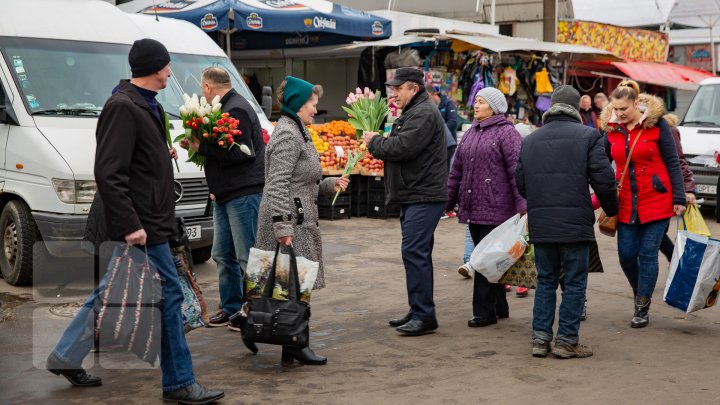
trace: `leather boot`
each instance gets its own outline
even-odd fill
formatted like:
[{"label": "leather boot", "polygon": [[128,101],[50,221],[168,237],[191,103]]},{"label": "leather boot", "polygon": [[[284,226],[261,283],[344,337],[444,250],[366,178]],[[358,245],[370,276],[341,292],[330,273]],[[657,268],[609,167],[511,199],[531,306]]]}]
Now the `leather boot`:
[{"label": "leather boot", "polygon": [[247,322],[247,318],[244,314],[242,309],[229,318],[229,326],[232,326],[238,329],[233,329],[241,331],[242,337],[242,341],[246,348],[254,354],[258,353],[258,348],[254,342],[246,339],[245,335],[243,331]]},{"label": "leather boot", "polygon": [[303,348],[297,348],[286,346],[282,346],[282,363],[287,364],[292,364],[294,360],[306,365],[325,365],[327,362],[327,358],[316,354],[308,346]]},{"label": "leather boot", "polygon": [[649,309],[651,302],[651,298],[643,296],[637,296],[635,300],[635,311],[634,316],[631,321],[631,328],[641,328],[647,326],[649,322]]},{"label": "leather boot", "polygon": [[79,367],[70,366],[57,357],[54,353],[51,353],[47,360],[46,366],[48,371],[56,375],[61,375],[67,379],[72,385],[81,387],[98,386],[102,385],[101,378],[89,374],[83,369]]}]

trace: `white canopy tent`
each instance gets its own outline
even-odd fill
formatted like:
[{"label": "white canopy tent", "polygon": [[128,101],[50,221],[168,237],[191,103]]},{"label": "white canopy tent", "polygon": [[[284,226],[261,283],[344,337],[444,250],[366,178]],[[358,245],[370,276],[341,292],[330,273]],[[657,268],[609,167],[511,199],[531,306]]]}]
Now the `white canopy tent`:
[{"label": "white canopy tent", "polygon": [[673,23],[706,29],[707,35],[706,40],[709,39],[711,45],[712,73],[715,74],[716,70],[716,59],[715,40],[714,35],[720,31],[720,0],[679,0],[671,12],[668,19]]}]

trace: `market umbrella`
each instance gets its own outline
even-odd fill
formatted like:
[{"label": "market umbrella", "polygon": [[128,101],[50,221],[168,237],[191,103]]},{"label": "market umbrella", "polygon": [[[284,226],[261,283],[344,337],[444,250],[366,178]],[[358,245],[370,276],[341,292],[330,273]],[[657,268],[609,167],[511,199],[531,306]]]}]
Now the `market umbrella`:
[{"label": "market umbrella", "polygon": [[321,0],[170,0],[155,4],[148,4],[149,0],[137,0],[120,6],[126,11],[182,19],[193,23],[208,33],[219,31],[227,36],[228,54],[232,43],[232,49],[263,49],[292,48],[349,43],[358,40],[375,40],[388,38],[391,34],[391,21],[359,10]]},{"label": "market umbrella", "polygon": [[239,32],[233,39],[233,49],[264,49],[287,48],[343,44],[358,40],[376,40],[388,38],[391,34],[391,21],[386,19],[358,10],[323,0],[280,1],[264,0],[235,0],[233,5],[234,17],[234,26]]}]

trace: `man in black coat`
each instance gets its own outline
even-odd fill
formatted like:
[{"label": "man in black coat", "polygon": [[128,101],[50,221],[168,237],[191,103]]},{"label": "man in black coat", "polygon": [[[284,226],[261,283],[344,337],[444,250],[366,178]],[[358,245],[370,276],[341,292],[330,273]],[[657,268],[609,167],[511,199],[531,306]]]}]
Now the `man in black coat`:
[{"label": "man in black coat", "polygon": [[565,283],[559,315],[559,323],[553,354],[561,358],[588,357],[592,355],[592,349],[579,343],[579,327],[585,299],[590,243],[595,240],[594,227],[595,218],[589,188],[592,187],[607,215],[617,215],[618,203],[613,170],[606,155],[603,140],[597,130],[582,125],[579,113],[580,94],[570,86],[559,86],[552,94],[552,106],[543,116],[544,125],[524,139],[516,172],[516,181],[520,194],[527,199],[530,242],[534,244],[538,278],[533,314],[533,356],[546,357],[553,337],[556,296],[561,265],[565,273]]},{"label": "man in black coat", "polygon": [[250,248],[254,245],[257,231],[258,212],[264,185],[264,168],[265,146],[262,136],[262,131],[257,114],[248,101],[233,89],[228,72],[220,67],[211,67],[204,70],[201,77],[201,86],[203,95],[209,102],[216,97],[220,98],[221,111],[240,121],[238,127],[242,134],[234,138],[238,146],[229,150],[207,143],[201,143],[196,139],[190,142],[181,142],[181,146],[191,148],[206,157],[205,171],[210,191],[213,196],[214,238],[212,256],[217,265],[219,280],[219,289],[222,309],[210,319],[208,326],[215,327],[228,325],[230,330],[241,331],[241,324],[230,320],[231,316],[240,310],[243,302],[243,276],[246,270]]},{"label": "man in black coat", "polygon": [[438,328],[433,297],[433,274],[432,253],[434,240],[433,235],[447,201],[447,185],[448,173],[446,158],[445,123],[437,107],[430,99],[424,88],[422,71],[414,68],[401,68],[396,70],[394,79],[386,83],[393,88],[397,104],[402,110],[402,115],[394,122],[390,136],[384,137],[372,132],[365,132],[364,139],[371,154],[385,162],[385,177],[386,203],[401,203],[402,256],[406,273],[408,298],[411,311],[402,318],[391,320],[389,325],[396,326],[398,331],[406,335],[420,335],[431,332]]},{"label": "man in black coat", "polygon": [[[163,44],[151,39],[142,39],[134,43],[128,56],[133,78],[121,82],[105,104],[98,121],[96,133],[97,145],[94,170],[98,191],[103,201],[108,239],[145,247],[150,263],[162,279],[161,345],[160,362],[162,370],[163,399],[183,403],[207,403],[224,397],[223,391],[210,391],[195,381],[190,353],[185,337],[181,309],[183,294],[168,242],[175,234],[175,214],[172,165],[168,158],[164,110],[155,98],[158,92],[166,87],[170,74],[170,56]],[[102,289],[98,288],[93,292],[63,335],[47,361],[47,369],[57,375],[62,375],[76,386],[95,386],[101,384],[101,379],[88,374],[81,366],[83,359],[93,346],[93,327],[95,319],[93,308]]]}]

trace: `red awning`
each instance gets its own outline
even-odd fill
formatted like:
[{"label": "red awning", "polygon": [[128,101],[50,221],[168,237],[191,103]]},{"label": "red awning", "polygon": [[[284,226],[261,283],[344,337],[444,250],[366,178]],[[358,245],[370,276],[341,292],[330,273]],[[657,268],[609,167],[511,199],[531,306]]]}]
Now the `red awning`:
[{"label": "red awning", "polygon": [[637,81],[657,85],[676,88],[686,90],[692,90],[696,89],[699,82],[707,78],[715,76],[708,72],[670,63],[641,62],[631,61],[625,62],[612,62],[610,63],[629,77]]}]

